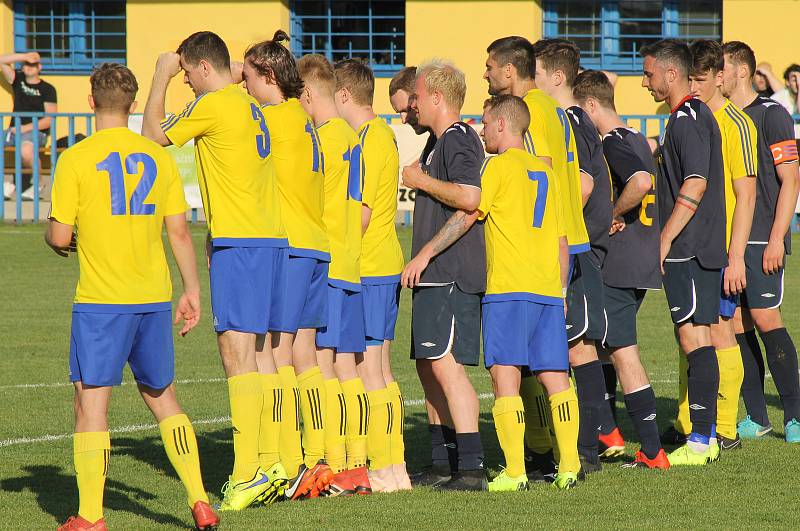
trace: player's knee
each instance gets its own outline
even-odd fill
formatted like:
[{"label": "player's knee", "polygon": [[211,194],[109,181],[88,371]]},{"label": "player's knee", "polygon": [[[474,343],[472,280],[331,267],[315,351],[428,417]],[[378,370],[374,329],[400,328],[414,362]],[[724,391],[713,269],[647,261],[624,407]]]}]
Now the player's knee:
[{"label": "player's knee", "polygon": [[733,347],[737,344],[735,336],[733,324],[731,320],[720,318],[718,325],[712,325],[710,332],[712,345],[717,349],[721,349]]},{"label": "player's knee", "polygon": [[753,323],[759,332],[764,333],[778,328],[782,328],[783,324],[780,312],[778,309],[763,309],[761,310],[752,310],[751,314]]},{"label": "player's knee", "polygon": [[34,153],[33,144],[29,142],[24,142],[21,146],[20,152],[23,163],[27,166],[29,166],[33,163]]}]

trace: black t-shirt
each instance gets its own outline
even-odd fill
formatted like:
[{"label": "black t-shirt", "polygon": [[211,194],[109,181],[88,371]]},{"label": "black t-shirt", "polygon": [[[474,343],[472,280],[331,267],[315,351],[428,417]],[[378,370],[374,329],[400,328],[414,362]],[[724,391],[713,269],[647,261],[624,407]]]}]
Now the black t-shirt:
[{"label": "black t-shirt", "polygon": [[[13,112],[44,112],[44,103],[57,103],[57,96],[55,87],[45,81],[40,79],[39,83],[35,84],[28,84],[25,80],[25,76],[21,71],[17,71],[12,84],[13,100]],[[32,122],[32,118],[28,117],[22,117],[19,122],[24,125]],[[48,132],[50,128],[41,130],[43,132]],[[10,126],[14,126],[13,119]]]},{"label": "black t-shirt", "polygon": [[[480,171],[484,158],[483,145],[477,133],[469,126],[461,122],[456,122],[448,128],[429,150],[430,141],[426,147],[420,160],[423,171],[438,180],[480,188]],[[421,276],[420,283],[456,283],[460,290],[469,293],[481,293],[485,291],[486,281],[486,259],[483,223],[476,223],[456,242],[432,260]],[[456,211],[437,201],[426,193],[418,191],[415,201],[412,246],[412,256],[416,255],[422,247],[432,239]]]},{"label": "black t-shirt", "polygon": [[[764,243],[768,242],[775,218],[775,211],[781,184],[777,174],[776,164],[781,164],[783,159],[796,160],[796,145],[794,139],[793,119],[783,106],[771,99],[759,96],[743,109],[755,124],[757,132],[758,162],[757,191],[754,217],[749,241]],[[787,255],[791,250],[791,234],[789,230],[783,239]],[[795,156],[791,156],[792,145],[795,145],[794,152]]]},{"label": "black t-shirt", "polygon": [[673,240],[667,261],[681,261],[695,256],[703,268],[716,269],[727,266],[726,237],[726,211],[724,193],[724,173],[721,146],[721,135],[717,122],[707,105],[697,98],[688,98],[678,105],[670,115],[662,142],[659,159],[658,200],[660,223],[662,230],[673,211],[682,185],[687,178],[702,178],[706,180],[707,186],[696,212],[678,236]]},{"label": "black t-shirt", "polygon": [[602,265],[608,252],[609,240],[608,234],[612,219],[612,209],[610,179],[608,167],[604,158],[602,144],[597,129],[586,113],[578,106],[567,108],[566,112],[571,122],[575,138],[580,171],[592,177],[594,184],[593,189],[583,209],[584,219],[589,236],[591,249],[598,265]]},{"label": "black t-shirt", "polygon": [[[661,285],[661,279],[659,259],[660,245],[660,234],[655,195],[655,191],[652,187],[640,205],[622,215],[626,228],[610,237],[608,252],[603,269],[603,276],[606,284],[619,288],[658,289]],[[639,172],[645,172],[650,175],[651,183],[656,173],[655,162],[646,138],[636,130],[623,127],[618,127],[603,137],[602,143],[603,151],[611,172],[612,184],[615,198],[619,198],[633,175]]]}]

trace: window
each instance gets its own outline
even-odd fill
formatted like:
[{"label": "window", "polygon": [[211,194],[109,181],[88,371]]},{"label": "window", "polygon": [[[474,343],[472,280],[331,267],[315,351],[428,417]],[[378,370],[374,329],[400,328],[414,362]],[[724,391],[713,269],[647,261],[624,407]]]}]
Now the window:
[{"label": "window", "polygon": [[346,2],[333,0],[312,1],[306,0],[293,0],[291,4],[292,27],[291,36],[293,53],[298,56],[311,53],[323,54],[332,61],[350,58],[360,58],[366,60],[377,74],[391,74],[402,68],[405,62],[405,2],[390,0],[355,0]]},{"label": "window", "polygon": [[44,70],[48,73],[89,73],[95,64],[108,61],[126,63],[126,1],[95,0],[91,1],[14,0],[14,11],[15,48],[17,52],[35,51],[40,53]]},{"label": "window", "polygon": [[573,40],[582,51],[581,63],[584,68],[599,68],[621,72],[639,71],[641,67],[640,49],[645,45],[664,38],[679,38],[689,41],[697,39],[721,39],[721,0],[545,0],[544,37],[549,38],[558,37]]}]

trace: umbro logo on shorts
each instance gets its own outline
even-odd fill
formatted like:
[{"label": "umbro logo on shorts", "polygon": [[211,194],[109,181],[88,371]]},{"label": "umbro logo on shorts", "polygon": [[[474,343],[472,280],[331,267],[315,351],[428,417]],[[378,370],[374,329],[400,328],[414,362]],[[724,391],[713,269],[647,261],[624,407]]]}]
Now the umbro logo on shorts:
[{"label": "umbro logo on shorts", "polygon": [[675,307],[670,308],[671,313],[672,312],[676,312],[680,310],[681,308],[677,306]]},{"label": "umbro logo on shorts", "polygon": [[644,421],[651,421],[656,419],[656,413],[653,413],[642,419]]},{"label": "umbro logo on shorts", "polygon": [[762,293],[761,296],[767,298],[774,298],[776,295],[772,293]]},{"label": "umbro logo on shorts", "polygon": [[566,327],[567,330],[571,329],[574,326],[570,324],[567,324]]},{"label": "umbro logo on shorts", "polygon": [[689,408],[697,411],[706,409],[707,408],[699,404],[691,404],[689,407]]},{"label": "umbro logo on shorts", "polygon": [[436,345],[435,343],[429,342],[428,342],[421,343],[422,346],[427,347],[435,347]]}]

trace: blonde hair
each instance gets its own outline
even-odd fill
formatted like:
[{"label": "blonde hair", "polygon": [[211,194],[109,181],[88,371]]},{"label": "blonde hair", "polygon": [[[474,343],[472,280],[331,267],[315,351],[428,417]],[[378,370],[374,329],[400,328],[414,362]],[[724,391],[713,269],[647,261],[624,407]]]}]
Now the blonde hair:
[{"label": "blonde hair", "polygon": [[445,101],[452,110],[460,111],[464,102],[467,88],[464,73],[457,68],[451,63],[445,61],[433,60],[422,65],[417,68],[417,79],[423,79],[427,91],[431,93],[436,92],[441,93]]},{"label": "blonde hair", "polygon": [[297,65],[300,76],[305,84],[313,86],[322,94],[326,96],[333,96],[336,88],[336,81],[333,66],[327,58],[319,54],[310,54],[304,56],[297,61]]},{"label": "blonde hair", "polygon": [[336,91],[343,89],[347,89],[350,93],[354,102],[358,105],[373,105],[375,80],[374,75],[370,67],[359,60],[355,59],[345,59],[335,63],[334,68],[336,83]]}]

